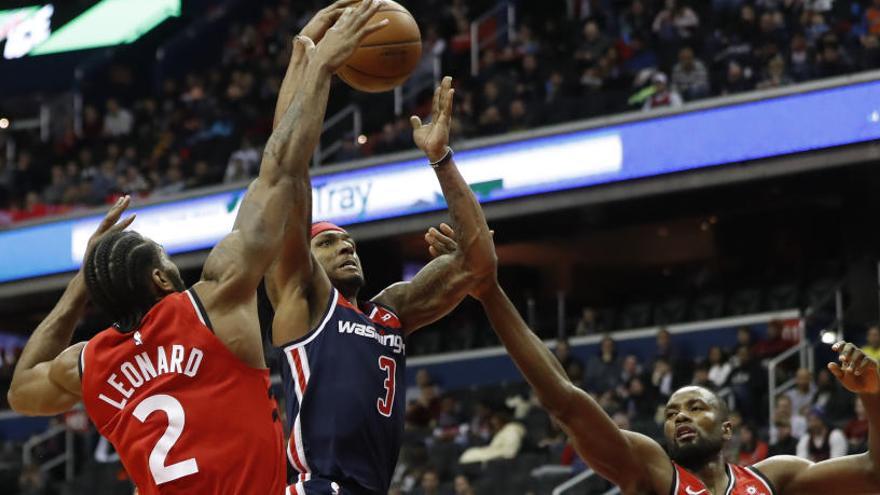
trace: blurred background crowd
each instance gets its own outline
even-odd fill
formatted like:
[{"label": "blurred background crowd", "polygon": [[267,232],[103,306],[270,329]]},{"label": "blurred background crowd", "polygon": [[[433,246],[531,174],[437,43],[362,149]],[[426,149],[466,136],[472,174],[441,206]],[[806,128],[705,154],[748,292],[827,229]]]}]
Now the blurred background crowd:
[{"label": "blurred background crowd", "polygon": [[[502,134],[538,126],[622,112],[672,107],[703,98],[778,87],[877,67],[880,60],[880,0],[827,0],[600,0],[519,2],[515,25],[507,26],[493,16],[479,26],[479,39],[499,39],[480,51],[476,75],[471,68],[471,21],[496,3],[489,0],[439,2],[430,0],[407,5],[421,24],[425,56],[413,80],[433,75],[435,54],[444,73],[456,77],[457,98],[454,131],[459,139]],[[234,21],[216,45],[203,50],[189,71],[146,84],[139,62],[121,60],[86,85],[79,133],[70,120],[44,144],[35,133],[13,153],[0,154],[0,225],[112,202],[121,193],[158,198],[214,184],[244,181],[256,173],[262,145],[270,132],[274,104],[289,57],[290,40],[322,3],[316,1],[260,0]],[[337,82],[331,97],[328,117],[353,102],[366,108],[362,135],[342,134],[343,145],[321,162],[336,163],[412,148],[408,119],[411,113],[425,114],[431,89],[418,90],[396,117],[390,97],[358,94]]]}]

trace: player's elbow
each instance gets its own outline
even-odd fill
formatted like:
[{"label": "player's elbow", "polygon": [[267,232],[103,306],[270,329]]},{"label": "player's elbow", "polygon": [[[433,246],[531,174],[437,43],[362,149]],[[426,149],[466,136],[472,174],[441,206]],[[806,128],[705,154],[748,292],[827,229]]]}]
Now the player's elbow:
[{"label": "player's elbow", "polygon": [[15,412],[20,412],[19,408],[20,408],[18,395],[14,389],[10,388],[6,394],[7,402],[12,410],[17,411]]},{"label": "player's elbow", "polygon": [[11,409],[19,414],[27,416],[50,416],[63,413],[73,406],[65,397],[44,395],[37,395],[34,390],[28,391],[26,387],[17,387],[12,385],[7,393],[7,401]]},{"label": "player's elbow", "polygon": [[479,249],[463,252],[459,255],[461,260],[461,267],[467,274],[469,279],[473,281],[481,281],[495,274],[497,267],[498,260],[494,249]]},{"label": "player's elbow", "polygon": [[14,381],[7,393],[7,402],[12,410],[20,414],[27,415],[36,415],[36,411],[31,406],[31,402],[27,400],[21,390],[21,387],[17,386]]}]

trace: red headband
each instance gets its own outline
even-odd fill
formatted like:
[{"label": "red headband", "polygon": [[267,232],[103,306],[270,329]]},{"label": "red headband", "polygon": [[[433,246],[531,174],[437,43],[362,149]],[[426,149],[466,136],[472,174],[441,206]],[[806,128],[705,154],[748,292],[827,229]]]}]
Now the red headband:
[{"label": "red headband", "polygon": [[331,231],[341,232],[346,233],[345,229],[342,228],[330,222],[322,221],[311,224],[310,238],[313,239],[318,235],[324,232]]}]

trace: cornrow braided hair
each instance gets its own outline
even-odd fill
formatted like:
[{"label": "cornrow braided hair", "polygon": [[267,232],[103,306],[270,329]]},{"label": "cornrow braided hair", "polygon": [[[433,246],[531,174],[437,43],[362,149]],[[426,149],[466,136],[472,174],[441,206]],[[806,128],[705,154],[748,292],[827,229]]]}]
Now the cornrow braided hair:
[{"label": "cornrow braided hair", "polygon": [[158,250],[155,245],[136,232],[123,231],[110,233],[101,239],[86,260],[84,270],[85,279],[92,301],[115,320],[115,325],[120,331],[129,332],[136,329],[144,316],[157,301],[157,297],[151,289],[150,277],[152,270],[160,265]]}]

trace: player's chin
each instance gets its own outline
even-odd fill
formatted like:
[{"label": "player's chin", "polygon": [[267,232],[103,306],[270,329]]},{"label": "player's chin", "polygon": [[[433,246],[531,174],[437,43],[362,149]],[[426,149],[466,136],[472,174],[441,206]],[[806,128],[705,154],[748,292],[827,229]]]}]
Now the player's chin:
[{"label": "player's chin", "polygon": [[349,287],[355,287],[360,288],[366,283],[363,275],[359,269],[344,268],[337,270],[334,274],[334,285],[341,285]]}]

